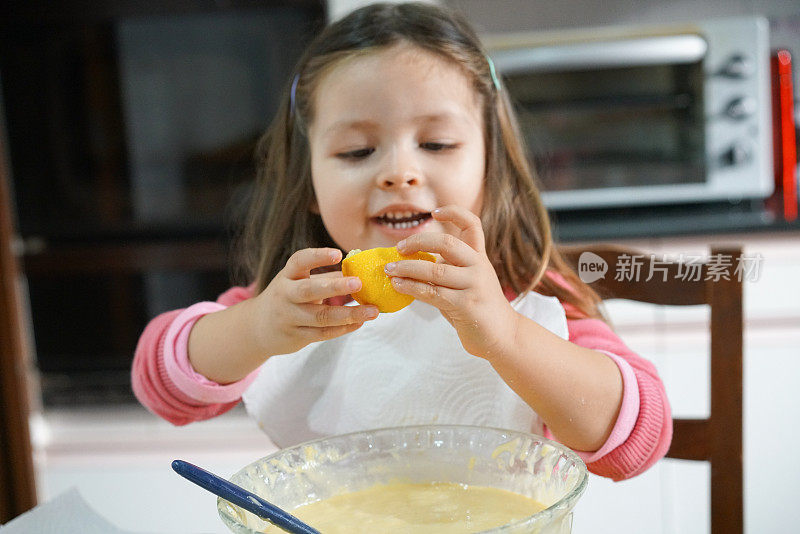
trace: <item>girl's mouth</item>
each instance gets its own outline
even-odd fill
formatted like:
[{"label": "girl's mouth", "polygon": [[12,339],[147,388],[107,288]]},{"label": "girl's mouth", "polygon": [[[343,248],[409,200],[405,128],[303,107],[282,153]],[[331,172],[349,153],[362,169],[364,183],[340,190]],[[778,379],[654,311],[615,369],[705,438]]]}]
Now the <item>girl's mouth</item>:
[{"label": "girl's mouth", "polygon": [[392,229],[406,229],[418,226],[431,218],[430,212],[412,212],[407,211],[403,212],[391,212],[372,219],[377,223]]}]

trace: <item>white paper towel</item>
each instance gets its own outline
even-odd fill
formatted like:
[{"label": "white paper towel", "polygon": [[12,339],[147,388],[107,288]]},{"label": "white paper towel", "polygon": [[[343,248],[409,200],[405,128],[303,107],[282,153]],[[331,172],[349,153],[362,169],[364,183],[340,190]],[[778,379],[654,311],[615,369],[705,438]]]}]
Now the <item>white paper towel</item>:
[{"label": "white paper towel", "polygon": [[[489,426],[542,433],[541,421],[527,404],[507,386],[487,361],[469,354],[462,347],[455,330],[434,307],[415,300],[410,306],[391,314],[382,314],[353,333],[325,342],[314,343],[295,353],[272,357],[263,365],[258,377],[243,396],[247,411],[278,446],[285,447],[316,438],[374,428],[421,424],[463,424]],[[557,299],[530,292],[511,303],[515,309],[564,339],[568,338],[565,313]]]},{"label": "white paper towel", "polygon": [[77,534],[137,534],[130,531],[119,529],[96,512],[90,507],[75,488],[71,489],[21,515],[0,528],[1,534],[62,534],[66,533]]}]

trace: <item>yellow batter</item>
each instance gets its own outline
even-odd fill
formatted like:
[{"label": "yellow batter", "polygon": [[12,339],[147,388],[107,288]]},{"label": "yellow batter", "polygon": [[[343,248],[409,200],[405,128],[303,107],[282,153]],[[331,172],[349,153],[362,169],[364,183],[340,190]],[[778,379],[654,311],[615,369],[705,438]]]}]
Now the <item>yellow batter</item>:
[{"label": "yellow batter", "polygon": [[543,505],[527,497],[508,491],[494,488],[446,483],[419,484],[394,482],[386,485],[379,485],[360,491],[343,494],[296,508],[292,513],[324,534],[351,534],[355,532],[390,532],[394,534],[414,533],[438,534],[476,532],[493,528],[531,515],[543,509]]}]

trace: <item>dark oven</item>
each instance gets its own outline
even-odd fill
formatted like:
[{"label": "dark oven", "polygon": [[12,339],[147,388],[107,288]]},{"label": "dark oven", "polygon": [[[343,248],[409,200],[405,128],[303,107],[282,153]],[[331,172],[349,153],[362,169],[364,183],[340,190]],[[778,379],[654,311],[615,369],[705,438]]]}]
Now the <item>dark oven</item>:
[{"label": "dark oven", "polygon": [[231,283],[226,257],[226,222],[231,199],[246,188],[253,175],[253,148],[276,111],[278,99],[303,48],[325,21],[325,4],[321,1],[278,2],[272,1],[192,2],[36,2],[12,2],[0,20],[0,71],[6,152],[11,165],[17,224],[30,303],[36,357],[45,404],[132,400],[129,375],[136,342],[147,321],[158,313],[203,300],[212,300]]}]

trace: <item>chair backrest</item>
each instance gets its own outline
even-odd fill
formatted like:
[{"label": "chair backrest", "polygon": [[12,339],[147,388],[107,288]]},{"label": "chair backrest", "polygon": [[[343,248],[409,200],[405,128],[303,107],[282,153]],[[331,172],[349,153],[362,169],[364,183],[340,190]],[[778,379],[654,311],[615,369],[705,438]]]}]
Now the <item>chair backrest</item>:
[{"label": "chair backrest", "polygon": [[710,305],[710,416],[706,419],[673,419],[673,440],[666,457],[711,462],[711,532],[716,533],[743,533],[742,409],[743,310],[742,305],[743,257],[741,247],[713,247],[708,258],[701,262],[692,257],[689,261],[680,262],[630,249],[607,245],[563,247],[561,252],[568,264],[586,280],[590,271],[579,272],[581,265],[585,268],[591,263],[602,265],[596,258],[602,258],[609,269],[604,276],[589,284],[604,300],[616,298],[663,305]]}]

